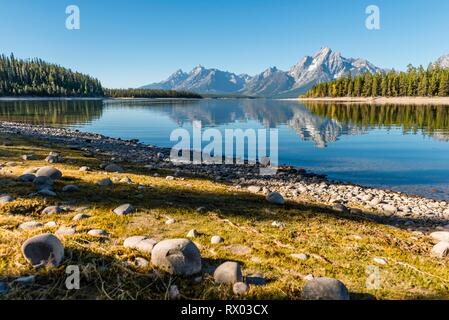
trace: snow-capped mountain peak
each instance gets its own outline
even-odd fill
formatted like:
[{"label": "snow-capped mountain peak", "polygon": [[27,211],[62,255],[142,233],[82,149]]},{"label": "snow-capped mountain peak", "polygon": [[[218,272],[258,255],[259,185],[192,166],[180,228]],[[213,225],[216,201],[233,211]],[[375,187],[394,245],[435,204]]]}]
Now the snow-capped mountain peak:
[{"label": "snow-capped mountain peak", "polygon": [[442,68],[449,68],[449,53],[448,55],[444,55],[437,59],[433,65]]}]

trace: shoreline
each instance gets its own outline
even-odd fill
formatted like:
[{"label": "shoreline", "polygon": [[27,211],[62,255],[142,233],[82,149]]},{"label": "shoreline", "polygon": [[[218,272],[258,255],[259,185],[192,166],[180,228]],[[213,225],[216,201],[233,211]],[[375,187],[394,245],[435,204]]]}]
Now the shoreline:
[{"label": "shoreline", "polygon": [[403,104],[430,105],[428,104],[449,105],[449,97],[341,97],[333,98],[325,97],[323,98],[304,98],[282,99],[283,100],[295,101],[304,102],[327,102],[350,103],[384,104]]},{"label": "shoreline", "polygon": [[176,174],[184,174],[195,177],[207,178],[213,181],[229,184],[237,190],[247,190],[257,194],[266,194],[270,192],[280,192],[286,200],[314,203],[332,207],[338,204],[368,212],[374,212],[382,218],[397,219],[398,223],[404,223],[413,218],[416,224],[425,223],[447,224],[449,217],[449,202],[388,190],[329,180],[324,176],[290,166],[280,166],[276,175],[270,176],[260,176],[260,170],[263,166],[259,164],[238,164],[226,165],[200,164],[173,164],[169,158],[170,149],[139,143],[137,139],[131,140],[121,140],[94,133],[84,132],[69,129],[0,121],[0,134],[13,135],[18,135],[31,139],[62,145],[70,149],[81,150],[94,156],[106,156],[119,162],[125,162],[144,166],[149,170],[168,170]]}]

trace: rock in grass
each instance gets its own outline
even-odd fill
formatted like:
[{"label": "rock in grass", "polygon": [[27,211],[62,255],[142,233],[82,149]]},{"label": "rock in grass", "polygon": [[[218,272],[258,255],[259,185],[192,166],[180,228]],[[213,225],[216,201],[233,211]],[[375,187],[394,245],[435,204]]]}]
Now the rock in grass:
[{"label": "rock in grass", "polygon": [[201,256],[199,250],[193,242],[187,239],[170,239],[168,240],[164,240],[156,244],[153,249],[151,255],[151,261],[152,265],[170,274],[174,275],[187,276],[201,272]]},{"label": "rock in grass", "polygon": [[111,179],[109,178],[103,178],[105,179],[101,179],[96,182],[97,185],[102,186],[109,186],[113,185],[113,183]]},{"label": "rock in grass", "polygon": [[39,176],[34,179],[33,182],[37,190],[45,190],[43,189],[51,190],[53,187],[53,180],[50,178],[46,176]]},{"label": "rock in grass", "polygon": [[72,220],[74,221],[78,221],[87,219],[91,217],[91,215],[82,213],[78,213],[80,214],[75,215]]},{"label": "rock in grass", "polygon": [[333,205],[332,208],[334,211],[342,213],[346,213],[348,212],[348,208],[342,204],[336,203],[338,204]]},{"label": "rock in grass", "polygon": [[282,222],[278,221],[273,221],[271,225],[274,227],[279,228],[285,228],[286,226],[286,224]]},{"label": "rock in grass", "polygon": [[447,231],[438,231],[436,232],[432,232],[430,235],[430,237],[437,241],[441,242],[442,241],[449,242],[449,232]]},{"label": "rock in grass", "polygon": [[170,218],[166,220],[165,223],[166,225],[170,225],[175,223],[176,222],[175,219]]},{"label": "rock in grass", "polygon": [[249,287],[246,283],[242,282],[238,282],[233,285],[233,293],[236,295],[244,295],[248,291]]},{"label": "rock in grass", "polygon": [[291,254],[291,256],[292,258],[304,261],[308,259],[308,256],[307,255],[303,253],[298,253],[300,254]]},{"label": "rock in grass", "polygon": [[140,268],[145,269],[143,268],[148,268],[150,264],[151,263],[147,260],[141,257],[136,257],[134,262],[137,267]]},{"label": "rock in grass", "polygon": [[257,186],[250,186],[247,188],[249,192],[253,193],[257,193],[261,191],[261,187]]},{"label": "rock in grass", "polygon": [[266,200],[270,203],[279,205],[283,205],[285,202],[284,198],[283,197],[280,193],[276,192],[271,192],[266,196]]},{"label": "rock in grass", "polygon": [[110,164],[109,164],[105,166],[104,170],[110,172],[119,173],[124,172],[124,169],[120,166],[116,164],[112,164],[114,163]]},{"label": "rock in grass", "polygon": [[375,257],[377,258],[373,258],[373,262],[374,262],[381,265],[386,265],[387,263],[384,259],[380,258],[379,258]]},{"label": "rock in grass", "polygon": [[76,185],[67,185],[62,188],[63,193],[64,192],[75,192],[80,190],[80,187]]},{"label": "rock in grass", "polygon": [[50,221],[46,223],[43,225],[46,227],[56,227],[57,225],[57,223],[53,221]]},{"label": "rock in grass", "polygon": [[322,278],[316,278],[312,280],[307,281],[306,285],[304,286],[302,294],[304,299],[309,300],[349,300],[349,294],[348,290],[344,284],[340,281],[332,278],[320,277]]},{"label": "rock in grass", "polygon": [[61,207],[57,206],[51,206],[47,207],[40,213],[45,215],[54,214],[58,214],[63,212],[63,209]]},{"label": "rock in grass", "polygon": [[175,285],[171,285],[169,289],[169,296],[170,300],[176,300],[180,299],[181,296],[178,287]]},{"label": "rock in grass", "polygon": [[189,238],[194,238],[199,236],[199,232],[198,234],[197,230],[193,229],[189,231],[186,236]]},{"label": "rock in grass", "polygon": [[20,229],[27,230],[40,227],[44,226],[39,222],[35,221],[29,221],[21,224],[19,226]]},{"label": "rock in grass", "polygon": [[35,168],[29,168],[23,171],[24,176],[26,174],[33,174],[33,175],[40,169],[37,167]]},{"label": "rock in grass", "polygon": [[80,173],[81,172],[85,172],[90,171],[90,167],[86,166],[83,166],[79,168]]},{"label": "rock in grass", "polygon": [[442,258],[448,256],[449,254],[449,242],[445,241],[441,241],[432,248],[431,252],[432,256],[439,257],[437,258]]},{"label": "rock in grass", "polygon": [[134,211],[136,209],[130,204],[123,204],[113,210],[114,213],[118,215],[126,215]]},{"label": "rock in grass", "polygon": [[8,195],[0,195],[0,204],[8,203],[13,201],[16,200],[12,197]]},{"label": "rock in grass", "polygon": [[60,240],[56,237],[49,233],[45,233],[47,234],[38,235],[28,239],[23,244],[21,249],[25,259],[29,262],[34,266],[44,265],[49,266],[57,267],[62,261],[64,257],[64,248]]},{"label": "rock in grass", "polygon": [[40,189],[42,190],[38,190],[37,193],[38,195],[47,196],[53,197],[57,195],[55,192],[49,189]]},{"label": "rock in grass", "polygon": [[29,154],[27,155],[22,155],[21,158],[26,161],[35,160],[37,160],[37,157],[35,155]]},{"label": "rock in grass", "polygon": [[239,255],[246,255],[251,253],[252,251],[253,250],[249,247],[245,245],[239,244],[233,244],[226,247],[225,248],[225,249],[234,254]]},{"label": "rock in grass", "polygon": [[51,163],[55,163],[59,162],[59,158],[58,156],[50,155],[46,157],[45,160],[46,162]]},{"label": "rock in grass", "polygon": [[224,240],[221,236],[215,235],[216,236],[212,236],[211,239],[211,244],[216,244],[223,243],[224,241]]},{"label": "rock in grass", "polygon": [[76,233],[76,228],[74,227],[68,227],[62,226],[54,233],[57,235],[72,235]]},{"label": "rock in grass", "polygon": [[214,279],[216,283],[221,284],[233,284],[239,282],[241,282],[243,278],[241,270],[240,264],[236,262],[229,261],[222,264],[215,270],[214,275]]},{"label": "rock in grass", "polygon": [[60,179],[62,176],[62,172],[59,170],[51,166],[46,166],[41,168],[36,172],[36,176],[39,177],[43,176],[51,178],[53,180]]},{"label": "rock in grass", "polygon": [[88,232],[87,234],[94,237],[106,237],[110,234],[104,230],[100,229],[93,229],[89,231]]},{"label": "rock in grass", "polygon": [[123,245],[127,248],[135,249],[141,252],[149,254],[151,253],[153,249],[157,242],[156,240],[149,238],[145,236],[133,236],[126,239],[125,240]]},{"label": "rock in grass", "polygon": [[18,179],[23,182],[33,182],[35,180],[36,176],[33,174],[24,174],[20,176],[19,175]]}]

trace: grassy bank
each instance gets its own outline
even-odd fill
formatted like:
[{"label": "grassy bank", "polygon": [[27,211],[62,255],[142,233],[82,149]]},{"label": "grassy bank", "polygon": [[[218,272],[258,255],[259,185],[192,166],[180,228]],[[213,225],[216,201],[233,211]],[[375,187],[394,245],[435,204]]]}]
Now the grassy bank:
[{"label": "grassy bank", "polygon": [[[354,299],[422,299],[449,298],[449,277],[448,260],[430,257],[432,240],[424,235],[375,222],[362,215],[336,213],[323,207],[306,203],[289,202],[283,206],[269,205],[262,195],[257,195],[222,184],[190,177],[166,180],[165,176],[174,172],[157,171],[158,176],[139,165],[123,163],[127,173],[107,173],[99,169],[99,164],[111,160],[106,157],[92,158],[80,151],[14,136],[10,137],[0,135],[0,142],[8,138],[13,146],[0,146],[0,164],[7,164],[0,172],[0,192],[13,196],[17,200],[0,206],[0,281],[8,282],[11,288],[10,293],[0,299],[75,299],[79,298],[102,299],[166,299],[169,286],[176,283],[184,299],[235,299],[231,287],[214,285],[212,274],[214,268],[224,261],[230,260],[242,262],[244,275],[260,274],[269,281],[263,286],[251,285],[249,292],[242,298],[289,299],[300,299],[305,275],[334,277],[345,283]],[[195,277],[186,279],[167,276],[150,267],[140,268],[134,265],[135,257],[151,258],[136,251],[123,247],[123,239],[135,235],[147,235],[155,239],[184,238],[191,228],[202,233],[195,239],[203,258],[203,275],[200,280]],[[37,234],[56,231],[60,226],[74,226],[78,227],[75,235],[60,237],[66,249],[63,265],[53,270],[33,269],[21,255],[20,246],[28,238]],[[20,182],[16,178],[26,169],[47,165],[43,160],[22,161],[20,155],[33,154],[44,160],[50,151],[59,151],[66,161],[53,165],[63,172],[63,178],[55,182],[56,197],[42,197],[28,196],[33,190],[32,184]],[[80,290],[65,290],[65,267],[69,265],[79,265],[82,271]],[[74,209],[63,214],[45,216],[40,213],[47,205],[64,204]],[[33,220],[43,223],[55,221],[59,226],[24,230],[17,229],[21,223]],[[127,216],[116,216],[111,210],[123,203],[131,203],[137,208],[136,212]],[[378,269],[379,288],[367,288],[367,269],[373,266]],[[127,177],[134,183],[115,182],[111,187],[100,187],[94,182],[105,177],[120,179]],[[18,276],[36,275],[35,283],[27,285],[11,284]],[[74,222],[75,208],[89,207],[83,211],[93,216],[88,219]],[[90,229],[104,229],[111,235],[101,239],[86,235]],[[69,184],[80,185],[80,191],[72,193],[61,193],[62,186]],[[221,235],[226,242],[216,245],[209,244],[212,235]],[[306,253],[309,258],[303,262],[290,256],[296,253]],[[285,223],[285,228],[276,228],[271,225],[274,220]],[[90,166],[92,172],[79,172],[79,166]],[[385,265],[374,263],[373,258],[381,258],[387,261]],[[164,222],[171,217],[176,223],[168,225]],[[198,213],[199,206],[206,208]],[[142,191],[138,185],[146,186]]]}]

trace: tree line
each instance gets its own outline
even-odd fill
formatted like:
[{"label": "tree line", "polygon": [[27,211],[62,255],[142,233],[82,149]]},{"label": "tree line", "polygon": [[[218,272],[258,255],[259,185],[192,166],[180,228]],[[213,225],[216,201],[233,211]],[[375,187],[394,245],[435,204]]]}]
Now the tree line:
[{"label": "tree line", "polygon": [[56,64],[48,63],[40,59],[34,59],[26,60],[17,58],[12,54],[8,56],[2,54],[0,57],[0,97],[17,97],[21,96],[38,97],[109,97],[116,98],[120,97],[127,98],[202,98],[199,94],[189,92],[168,90],[134,89],[105,89],[99,80],[88,75],[73,71]]},{"label": "tree line", "polygon": [[426,69],[421,66],[418,69],[409,64],[407,71],[399,72],[393,70],[386,72],[380,72],[375,74],[367,73],[356,76],[348,75],[333,81],[317,84],[310,89],[303,97],[401,97],[405,96],[414,97],[420,96],[421,97],[436,96],[445,97],[449,96],[449,69],[445,69],[431,65]]},{"label": "tree line", "polygon": [[167,90],[157,89],[133,89],[105,89],[105,96],[113,98],[202,98],[202,96],[196,93],[184,91]]}]

